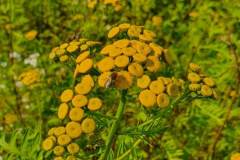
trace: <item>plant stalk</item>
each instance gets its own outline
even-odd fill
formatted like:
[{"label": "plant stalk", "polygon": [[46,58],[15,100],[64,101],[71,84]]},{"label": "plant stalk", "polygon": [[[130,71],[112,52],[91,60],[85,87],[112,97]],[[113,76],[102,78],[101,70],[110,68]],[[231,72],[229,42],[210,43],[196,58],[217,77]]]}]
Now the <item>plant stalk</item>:
[{"label": "plant stalk", "polygon": [[115,119],[110,130],[110,132],[108,136],[108,138],[106,142],[106,147],[103,153],[100,157],[99,160],[106,160],[109,153],[111,147],[114,141],[114,137],[116,136],[117,129],[119,128],[120,122],[123,115],[125,105],[126,101],[126,91],[124,90],[122,91],[121,92],[121,96],[117,111],[116,116],[115,114]]}]

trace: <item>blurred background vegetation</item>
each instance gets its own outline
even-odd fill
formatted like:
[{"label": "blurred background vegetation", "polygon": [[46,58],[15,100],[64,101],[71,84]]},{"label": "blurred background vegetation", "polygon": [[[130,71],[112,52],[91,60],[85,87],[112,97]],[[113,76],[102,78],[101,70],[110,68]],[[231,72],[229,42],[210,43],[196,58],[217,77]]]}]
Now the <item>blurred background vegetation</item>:
[{"label": "blurred background vegetation", "polygon": [[[49,60],[48,55],[53,47],[76,37],[84,37],[94,40],[105,41],[107,32],[113,25],[125,22],[143,26],[157,33],[157,43],[168,49],[173,61],[169,75],[182,77],[186,75],[188,63],[193,62],[199,64],[207,74],[214,78],[218,87],[218,100],[193,100],[189,105],[182,105],[180,110],[176,114],[169,130],[163,134],[144,139],[141,147],[135,147],[134,152],[130,153],[128,159],[151,159],[155,160],[166,159],[174,160],[181,159],[211,159],[228,160],[233,153],[240,152],[240,104],[239,95],[240,71],[240,0],[120,0],[116,3],[105,4],[103,0],[36,0],[32,1],[24,0],[0,0],[0,136],[0,159],[44,159],[44,154],[41,150],[42,137],[50,126],[58,123],[56,116],[59,94],[73,83],[70,73],[72,69],[71,64],[60,64]],[[138,141],[134,139],[128,139],[122,136],[126,150]],[[145,112],[138,117],[146,117]],[[108,101],[113,101],[110,97]]]}]

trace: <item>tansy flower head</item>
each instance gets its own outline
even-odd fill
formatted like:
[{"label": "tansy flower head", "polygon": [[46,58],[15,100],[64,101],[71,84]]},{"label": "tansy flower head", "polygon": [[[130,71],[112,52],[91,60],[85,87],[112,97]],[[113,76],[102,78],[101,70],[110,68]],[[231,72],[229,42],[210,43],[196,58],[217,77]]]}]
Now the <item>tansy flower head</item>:
[{"label": "tansy flower head", "polygon": [[146,57],[144,54],[138,53],[133,55],[133,60],[139,63],[145,62],[147,58]]},{"label": "tansy flower head", "polygon": [[46,138],[42,143],[42,148],[47,151],[53,148],[54,144],[54,141],[50,138]]},{"label": "tansy flower head", "polygon": [[97,98],[90,98],[88,104],[88,106],[87,106],[89,110],[94,111],[100,109],[102,107],[102,103],[101,99]]},{"label": "tansy flower head", "polygon": [[210,87],[214,87],[215,83],[213,79],[209,77],[207,77],[203,79],[203,82]]},{"label": "tansy flower head", "polygon": [[79,64],[78,64],[76,68],[78,74],[79,73],[85,73],[89,71],[92,67],[93,65],[93,60],[89,58],[88,58],[84,60]]},{"label": "tansy flower head", "polygon": [[103,72],[98,78],[98,85],[101,87],[105,87],[107,83],[107,82],[111,81],[111,74],[113,73],[109,72]]},{"label": "tansy flower head", "polygon": [[97,68],[98,66],[99,71],[104,72],[109,71],[114,68],[114,59],[110,57],[106,57],[104,58],[100,61],[97,63]]},{"label": "tansy flower head", "polygon": [[187,79],[193,83],[196,83],[200,81],[200,76],[197,74],[193,72],[192,72],[190,73],[189,73],[187,78],[189,78]]},{"label": "tansy flower head", "polygon": [[75,92],[78,94],[84,95],[89,93],[90,92],[92,88],[91,83],[83,81],[79,83],[75,86]]},{"label": "tansy flower head", "polygon": [[78,122],[70,121],[72,122],[68,122],[66,126],[66,131],[67,135],[71,137],[72,138],[77,138],[81,135],[82,131],[81,126]]},{"label": "tansy flower head", "polygon": [[150,84],[150,87],[149,85],[150,91],[151,91],[156,94],[159,94],[164,92],[165,88],[163,82],[160,80],[154,80],[156,81],[152,81]]},{"label": "tansy flower head", "polygon": [[80,63],[81,62],[87,58],[89,57],[90,53],[89,51],[85,51],[81,53],[80,53],[78,57],[76,59],[76,63]]},{"label": "tansy flower head", "polygon": [[54,135],[58,137],[59,136],[65,133],[65,127],[61,126],[57,127],[54,129]]},{"label": "tansy flower head", "polygon": [[81,80],[82,83],[89,85],[92,87],[94,87],[94,82],[93,78],[89,73],[88,75],[84,75]]},{"label": "tansy flower head", "polygon": [[74,154],[78,153],[80,149],[78,144],[76,143],[70,143],[67,147],[67,149],[70,154]]},{"label": "tansy flower head", "polygon": [[137,86],[140,88],[144,89],[148,87],[151,81],[150,77],[147,75],[143,75],[143,76],[137,79]]},{"label": "tansy flower head", "polygon": [[116,36],[119,32],[120,31],[119,27],[113,27],[108,33],[108,38],[112,38]]},{"label": "tansy flower head", "polygon": [[72,155],[68,155],[70,156],[67,156],[66,160],[76,160],[76,157]]},{"label": "tansy flower head", "polygon": [[58,109],[58,118],[62,120],[63,119],[65,118],[68,113],[69,108],[67,104],[65,103],[61,103]]},{"label": "tansy flower head", "polygon": [[144,72],[143,68],[140,64],[136,63],[131,63],[128,67],[128,69],[129,73],[130,73],[134,76],[138,77],[142,76]]},{"label": "tansy flower head", "polygon": [[96,127],[95,121],[91,118],[87,118],[83,120],[81,124],[82,130],[84,133],[90,133],[94,132],[94,131]]},{"label": "tansy flower head", "polygon": [[57,139],[58,144],[61,145],[65,145],[69,144],[71,140],[70,136],[66,134],[61,134],[63,135],[60,135]]},{"label": "tansy flower head", "polygon": [[193,83],[189,84],[189,90],[192,91],[197,91],[201,89],[201,85],[196,83]]},{"label": "tansy flower head", "polygon": [[157,103],[160,108],[164,108],[168,106],[170,102],[168,95],[164,93],[162,93],[158,95],[157,98]]},{"label": "tansy flower head", "polygon": [[71,89],[67,89],[63,91],[60,97],[62,103],[63,102],[70,102],[68,101],[72,100],[73,95],[73,91]]},{"label": "tansy flower head", "polygon": [[57,146],[55,147],[54,148],[53,152],[56,156],[60,156],[63,155],[63,154],[65,150],[63,146]]},{"label": "tansy flower head", "polygon": [[65,49],[70,53],[71,53],[77,50],[79,47],[78,45],[70,45]]},{"label": "tansy flower head", "polygon": [[146,66],[147,70],[151,72],[155,72],[159,71],[159,70],[161,66],[161,64],[157,56],[149,56],[147,57]]},{"label": "tansy flower head", "polygon": [[208,86],[206,85],[202,85],[201,88],[201,95],[204,96],[211,96],[213,92],[212,93],[212,89]]},{"label": "tansy flower head", "polygon": [[190,69],[194,72],[199,72],[201,70],[200,66],[194,63],[190,63],[189,66]]},{"label": "tansy flower head", "polygon": [[84,114],[84,110],[80,108],[72,108],[69,113],[69,118],[73,121],[79,121],[83,118]]},{"label": "tansy flower head", "polygon": [[79,95],[74,96],[72,100],[72,103],[74,107],[82,107],[86,105],[87,105],[88,101],[87,97],[83,95],[79,94]]},{"label": "tansy flower head", "polygon": [[156,95],[150,90],[146,89],[146,90],[141,91],[139,95],[139,100],[142,105],[148,108],[153,107],[155,105],[156,101]]},{"label": "tansy flower head", "polygon": [[121,56],[117,56],[114,61],[115,61],[115,66],[120,67],[126,67],[128,65],[129,61],[129,60],[128,56],[122,55]]},{"label": "tansy flower head", "polygon": [[25,38],[30,41],[36,38],[36,37],[38,33],[36,30],[32,30],[26,33],[25,34]]},{"label": "tansy flower head", "polygon": [[58,157],[54,157],[54,160],[64,160],[64,158],[60,156],[56,156]]},{"label": "tansy flower head", "polygon": [[229,160],[240,160],[240,153],[235,153],[231,155],[231,159]]},{"label": "tansy flower head", "polygon": [[174,83],[171,83],[167,85],[167,92],[169,96],[173,96],[174,97],[179,95],[180,93],[180,89],[178,85]]},{"label": "tansy flower head", "polygon": [[162,17],[158,16],[153,16],[152,18],[152,22],[154,26],[160,26],[162,22]]}]

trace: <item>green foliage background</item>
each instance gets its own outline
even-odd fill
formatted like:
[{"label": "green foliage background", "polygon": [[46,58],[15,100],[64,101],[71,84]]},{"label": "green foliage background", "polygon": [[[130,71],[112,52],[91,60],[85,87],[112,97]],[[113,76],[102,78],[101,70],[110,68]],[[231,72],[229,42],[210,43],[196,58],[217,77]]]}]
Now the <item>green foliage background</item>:
[{"label": "green foliage background", "polygon": [[[140,121],[145,121],[141,125],[125,128],[119,136],[118,145],[115,152],[111,152],[109,159],[117,159],[130,150],[125,159],[137,160],[144,159],[160,160],[167,159],[171,160],[186,159],[205,159],[228,160],[232,153],[240,152],[240,104],[239,95],[235,100],[229,97],[229,90],[236,90],[239,94],[240,42],[240,0],[124,0],[120,1],[123,6],[122,11],[116,12],[113,7],[98,3],[94,9],[88,9],[86,0],[36,0],[32,1],[26,0],[0,0],[0,7],[0,128],[0,157],[11,160],[16,159],[26,160],[49,159],[41,149],[41,142],[48,128],[59,123],[56,117],[59,96],[61,91],[73,84],[70,74],[72,70],[71,64],[65,65],[48,60],[48,54],[52,48],[70,39],[75,35],[101,41],[106,40],[106,32],[112,25],[126,22],[139,25],[143,25],[157,33],[157,42],[170,52],[174,62],[171,67],[171,71],[167,75],[174,75],[180,77],[186,75],[187,67],[190,62],[194,62],[200,65],[206,73],[214,78],[218,87],[218,100],[190,98],[187,102],[179,104],[177,109],[173,112],[163,112],[149,113],[142,109],[134,118]],[[40,81],[34,87],[19,87],[17,77],[23,72],[31,68],[38,68],[41,72]],[[4,124],[4,116],[8,113],[15,113],[18,117],[18,121],[11,125]],[[31,30],[35,30],[39,33],[36,38],[30,41],[25,38],[25,33]],[[34,54],[38,56],[36,66],[24,62],[29,56]],[[155,27],[152,22],[152,16],[162,16],[162,24]],[[99,126],[105,127],[110,124],[102,123],[108,118],[98,114]],[[136,108],[135,103],[129,103],[129,108]],[[110,102],[115,101],[110,96],[105,98]],[[89,152],[89,156],[94,157],[94,152]],[[212,148],[215,141],[214,156]],[[155,115],[149,119],[147,115]],[[150,124],[151,120],[155,122]]]}]

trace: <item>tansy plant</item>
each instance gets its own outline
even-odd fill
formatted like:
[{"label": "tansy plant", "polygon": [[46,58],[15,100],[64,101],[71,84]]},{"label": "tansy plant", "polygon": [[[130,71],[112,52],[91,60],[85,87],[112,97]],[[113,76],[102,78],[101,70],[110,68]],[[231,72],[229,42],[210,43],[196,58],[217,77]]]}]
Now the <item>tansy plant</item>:
[{"label": "tansy plant", "polygon": [[[164,71],[171,62],[171,58],[166,49],[162,47],[154,42],[155,33],[140,26],[123,23],[111,28],[107,35],[108,41],[104,44],[97,41],[92,41],[85,39],[77,39],[70,42],[64,43],[59,46],[52,49],[49,58],[57,61],[66,62],[70,66],[74,66],[74,70],[72,74],[74,81],[73,86],[66,89],[61,93],[57,116],[62,121],[58,126],[54,126],[49,129],[47,137],[42,141],[42,148],[47,152],[46,157],[53,156],[55,160],[59,160],[64,159],[71,160],[79,158],[86,159],[96,158],[101,160],[110,159],[124,159],[131,153],[131,149],[126,152],[118,151],[121,146],[121,141],[118,141],[118,137],[125,134],[133,138],[139,138],[133,146],[137,147],[145,136],[156,136],[165,131],[168,121],[168,114],[170,117],[174,108],[180,103],[187,100],[190,101],[192,92],[196,92],[198,96],[193,97],[210,97],[216,95],[214,90],[215,84],[211,78],[203,74],[200,67],[196,64],[191,63],[189,66],[189,72],[187,76],[188,81],[185,84],[184,80],[173,77],[168,77],[164,75]],[[137,122],[133,121],[131,126],[126,126],[125,122],[132,118],[127,119],[125,110],[132,108],[136,114],[140,113],[144,116],[149,115],[149,118],[143,118]],[[113,96],[113,101],[109,101],[109,95]],[[94,152],[88,152],[91,145]],[[71,65],[73,61],[75,65]],[[116,103],[119,106],[115,107]],[[162,117],[163,113],[165,117]]]}]

